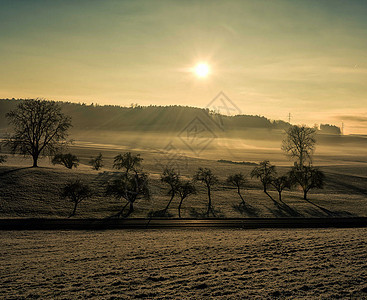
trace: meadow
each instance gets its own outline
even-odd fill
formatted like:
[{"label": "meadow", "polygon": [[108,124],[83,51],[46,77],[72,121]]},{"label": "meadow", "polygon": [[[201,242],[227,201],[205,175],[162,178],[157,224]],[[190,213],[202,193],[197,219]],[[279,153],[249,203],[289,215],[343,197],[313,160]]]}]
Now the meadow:
[{"label": "meadow", "polygon": [[[77,169],[70,170],[58,165],[53,166],[48,158],[42,158],[39,168],[29,168],[31,161],[18,155],[9,155],[6,163],[0,166],[0,218],[44,217],[49,218],[68,217],[73,205],[59,196],[61,187],[69,180],[79,178],[93,188],[95,195],[80,204],[75,218],[97,217],[102,218],[114,216],[124,205],[124,201],[105,196],[106,183],[117,175],[119,171],[112,168],[114,155],[128,151],[141,154],[143,161],[143,169],[149,173],[151,192],[151,200],[138,200],[132,217],[147,217],[150,212],[163,209],[169,199],[167,186],[159,181],[163,165],[170,164],[179,170],[183,178],[190,179],[199,166],[211,168],[220,181],[213,189],[213,203],[218,217],[335,217],[367,216],[367,165],[365,153],[366,137],[336,137],[320,136],[313,162],[325,172],[326,178],[325,188],[311,190],[309,202],[303,200],[301,191],[295,189],[284,192],[283,202],[280,206],[272,202],[262,191],[259,181],[248,176],[248,185],[243,194],[247,204],[246,209],[239,209],[240,199],[236,191],[226,184],[225,180],[228,175],[238,172],[248,175],[254,166],[217,162],[222,159],[234,161],[258,162],[267,158],[277,166],[280,174],[287,172],[292,163],[280,149],[281,133],[262,131],[262,137],[268,133],[268,139],[257,139],[254,132],[242,133],[243,138],[237,133],[216,137],[206,148],[196,152],[189,148],[176,136],[159,133],[97,132],[74,132],[75,142],[67,150],[79,157],[80,163]],[[199,218],[205,210],[207,202],[205,188],[197,183],[199,193],[188,198],[184,203],[182,209],[182,217]],[[93,170],[88,163],[91,157],[96,156],[100,151],[103,155],[105,167],[98,171]],[[178,198],[171,205],[169,212],[172,217],[177,217]],[[277,200],[277,192],[271,191],[272,196]]]}]

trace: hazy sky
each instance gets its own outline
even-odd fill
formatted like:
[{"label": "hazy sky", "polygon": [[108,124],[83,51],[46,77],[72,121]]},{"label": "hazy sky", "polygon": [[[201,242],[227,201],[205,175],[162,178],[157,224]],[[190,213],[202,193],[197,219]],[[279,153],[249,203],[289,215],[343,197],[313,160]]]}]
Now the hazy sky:
[{"label": "hazy sky", "polygon": [[[346,133],[367,133],[367,1],[294,1],[61,1],[0,1],[0,98],[23,98],[42,97],[50,99],[91,103],[126,105],[131,103],[164,105],[175,104],[205,107],[219,91],[224,91],[244,114],[264,115],[269,118],[286,120],[290,111],[293,123],[332,123],[340,126],[344,120]],[[209,63],[211,72],[207,78],[199,78],[189,70],[201,61]]]}]

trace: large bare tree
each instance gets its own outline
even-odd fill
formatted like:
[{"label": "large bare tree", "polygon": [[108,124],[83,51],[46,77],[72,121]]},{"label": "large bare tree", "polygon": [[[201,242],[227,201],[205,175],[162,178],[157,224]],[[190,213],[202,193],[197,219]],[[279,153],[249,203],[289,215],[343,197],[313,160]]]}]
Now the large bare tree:
[{"label": "large bare tree", "polygon": [[308,127],[304,125],[300,126],[296,125],[292,125],[286,132],[286,136],[282,144],[282,149],[292,158],[297,158],[297,164],[301,169],[307,162],[311,163],[312,161],[311,157],[314,151],[316,141],[315,137],[316,133],[316,129]]},{"label": "large bare tree", "polygon": [[4,143],[9,147],[12,154],[19,153],[25,155],[30,155],[33,159],[33,167],[38,167],[38,160],[41,155],[51,155],[56,153],[66,142],[67,132],[71,125],[71,118],[62,113],[60,105],[55,102],[38,99],[29,99],[19,103],[15,109],[6,114],[9,124],[13,126],[13,133],[7,136]]}]

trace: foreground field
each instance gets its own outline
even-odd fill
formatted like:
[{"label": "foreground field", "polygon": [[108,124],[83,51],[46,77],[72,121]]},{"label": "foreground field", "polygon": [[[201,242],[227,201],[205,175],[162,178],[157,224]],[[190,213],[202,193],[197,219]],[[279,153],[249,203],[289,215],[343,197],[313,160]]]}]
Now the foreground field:
[{"label": "foreground field", "polygon": [[358,229],[258,230],[166,230],[78,231],[53,231],[0,232],[0,293],[3,298],[54,298],[61,299],[92,298],[115,299],[142,298],[241,298],[245,297],[256,298],[354,298],[367,299],[367,229]]}]

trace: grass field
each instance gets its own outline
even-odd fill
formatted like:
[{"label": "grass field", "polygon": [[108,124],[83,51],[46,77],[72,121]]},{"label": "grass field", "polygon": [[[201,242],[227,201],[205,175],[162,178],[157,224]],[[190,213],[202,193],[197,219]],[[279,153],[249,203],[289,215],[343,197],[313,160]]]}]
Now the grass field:
[{"label": "grass field", "polygon": [[[287,157],[281,152],[279,139],[264,141],[233,138],[218,138],[198,155],[180,145],[174,148],[174,153],[161,152],[170,140],[167,136],[160,137],[153,135],[113,138],[114,144],[95,143],[102,134],[97,132],[95,136],[89,135],[83,140],[77,140],[69,150],[80,158],[81,165],[76,169],[70,170],[60,166],[53,166],[46,157],[40,163],[40,168],[29,168],[31,161],[19,156],[8,156],[8,161],[0,167],[0,218],[17,217],[67,217],[72,209],[72,204],[59,197],[60,188],[70,179],[79,178],[91,185],[96,193],[93,197],[81,203],[77,211],[76,218],[95,217],[110,217],[117,213],[125,202],[104,196],[105,184],[117,174],[112,167],[113,158],[116,154],[128,151],[141,154],[144,159],[143,167],[150,175],[150,183],[152,194],[152,200],[140,200],[136,203],[133,217],[147,217],[149,212],[163,209],[168,201],[167,188],[159,179],[162,168],[167,162],[175,162],[174,166],[179,168],[183,178],[190,179],[198,167],[209,167],[219,177],[220,183],[213,188],[213,203],[219,217],[320,217],[367,216],[367,165],[363,138],[357,144],[352,138],[343,143],[336,141],[332,152],[330,144],[320,143],[315,154],[315,165],[319,166],[326,173],[326,182],[324,190],[312,190],[309,195],[310,202],[303,201],[299,190],[284,191],[284,204],[276,205],[263,193],[257,180],[249,178],[248,188],[242,192],[248,204],[243,210],[237,208],[240,200],[236,192],[225,184],[225,179],[229,174],[237,172],[249,173],[254,167],[216,162],[220,159],[229,159],[235,161],[244,161],[257,162],[264,159],[269,159],[279,167],[279,173],[285,173],[291,164]],[[198,184],[199,193],[187,199],[183,204],[182,217],[199,217],[204,210],[207,202],[205,189]],[[88,164],[89,158],[103,152],[105,167],[100,171],[94,171]],[[175,199],[169,211],[173,217],[177,217],[178,199]],[[175,138],[171,137],[171,142],[177,144]],[[275,191],[271,195],[276,199],[277,195]]]},{"label": "grass field", "polygon": [[221,230],[217,229],[209,230],[132,230],[88,231],[50,231],[0,232],[0,293],[3,299],[41,298],[46,299],[83,299],[87,298],[106,299],[129,299],[133,298],[158,299],[190,298],[195,299],[238,299],[242,298],[271,299],[279,298],[300,299],[367,299],[367,228],[360,229],[333,229]]}]

